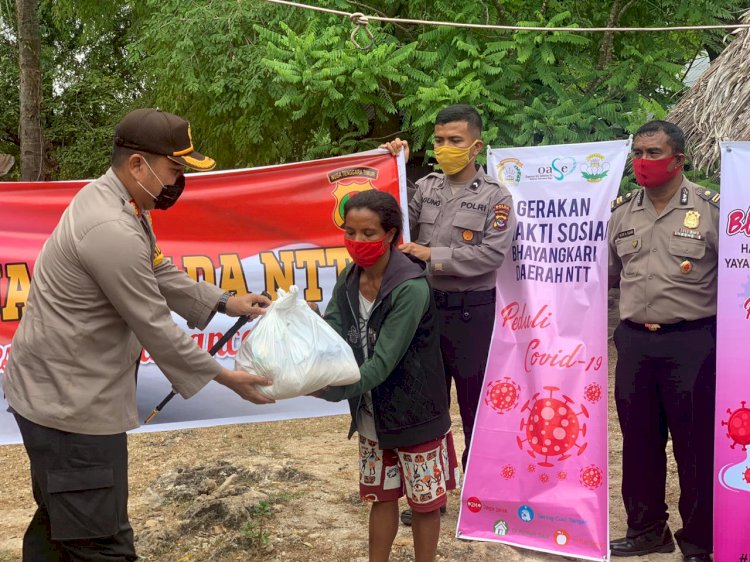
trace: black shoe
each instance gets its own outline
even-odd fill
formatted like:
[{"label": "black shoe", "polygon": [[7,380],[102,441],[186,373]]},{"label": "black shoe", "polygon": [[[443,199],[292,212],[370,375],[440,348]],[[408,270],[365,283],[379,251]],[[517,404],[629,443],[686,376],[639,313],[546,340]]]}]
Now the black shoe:
[{"label": "black shoe", "polygon": [[706,553],[700,553],[702,554],[683,555],[683,562],[712,562],[710,554]]},{"label": "black shoe", "polygon": [[[412,522],[412,509],[406,509],[400,513],[400,518],[402,523],[406,526],[411,526]],[[441,515],[446,513],[447,509],[445,504],[439,508]]]},{"label": "black shoe", "polygon": [[632,538],[627,537],[615,540],[610,542],[611,555],[620,557],[635,556],[639,556],[654,553],[670,553],[675,550],[675,546],[671,532],[668,527],[665,527],[662,533],[658,534],[653,533],[649,533]]}]

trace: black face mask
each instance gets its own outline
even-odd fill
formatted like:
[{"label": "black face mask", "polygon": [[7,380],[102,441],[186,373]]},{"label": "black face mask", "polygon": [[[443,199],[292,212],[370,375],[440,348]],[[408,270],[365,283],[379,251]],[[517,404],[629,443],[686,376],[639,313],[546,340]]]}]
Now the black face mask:
[{"label": "black face mask", "polygon": [[175,179],[175,184],[163,184],[162,190],[160,192],[154,199],[155,209],[162,210],[167,210],[175,204],[183,192],[185,185],[185,177],[183,173]]}]

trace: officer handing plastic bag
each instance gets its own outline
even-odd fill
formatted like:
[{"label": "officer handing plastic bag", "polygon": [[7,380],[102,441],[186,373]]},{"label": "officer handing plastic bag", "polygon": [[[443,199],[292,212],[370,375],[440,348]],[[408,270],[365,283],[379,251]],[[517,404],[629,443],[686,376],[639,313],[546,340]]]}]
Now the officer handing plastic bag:
[{"label": "officer handing plastic bag", "polygon": [[274,383],[269,386],[257,386],[262,393],[273,399],[285,399],[309,394],[328,386],[340,386],[354,383],[360,380],[359,368],[349,345],[317,314],[311,310],[305,301],[298,297],[298,286],[291,286],[288,293],[279,289],[277,300],[272,303],[264,316],[242,345],[236,357],[235,368],[268,377]]}]

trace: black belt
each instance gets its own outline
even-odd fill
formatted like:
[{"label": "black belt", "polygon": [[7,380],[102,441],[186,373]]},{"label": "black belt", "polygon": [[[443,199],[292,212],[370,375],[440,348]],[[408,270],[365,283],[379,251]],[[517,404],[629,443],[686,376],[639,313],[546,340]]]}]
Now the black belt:
[{"label": "black belt", "polygon": [[460,308],[490,304],[495,304],[496,291],[494,288],[489,290],[458,292],[446,292],[433,289],[433,293],[437,307],[444,309]]},{"label": "black belt", "polygon": [[628,320],[622,320],[622,323],[631,328],[636,330],[654,333],[662,333],[688,331],[698,329],[716,324],[716,315],[690,321],[682,321],[670,324],[652,323],[638,323]]}]

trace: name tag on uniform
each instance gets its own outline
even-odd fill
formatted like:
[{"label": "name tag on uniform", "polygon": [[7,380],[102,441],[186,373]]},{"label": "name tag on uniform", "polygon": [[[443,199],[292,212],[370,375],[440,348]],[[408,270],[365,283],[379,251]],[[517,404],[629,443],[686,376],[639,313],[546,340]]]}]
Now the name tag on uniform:
[{"label": "name tag on uniform", "polygon": [[618,239],[622,239],[631,236],[633,236],[635,233],[634,229],[630,229],[618,233],[616,238]]},{"label": "name tag on uniform", "polygon": [[697,240],[704,240],[704,238],[700,232],[683,229],[682,228],[677,231],[674,231],[674,236],[692,239]]}]

